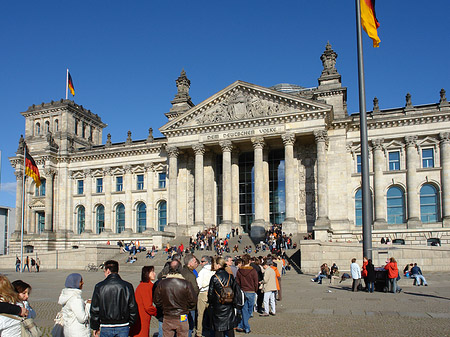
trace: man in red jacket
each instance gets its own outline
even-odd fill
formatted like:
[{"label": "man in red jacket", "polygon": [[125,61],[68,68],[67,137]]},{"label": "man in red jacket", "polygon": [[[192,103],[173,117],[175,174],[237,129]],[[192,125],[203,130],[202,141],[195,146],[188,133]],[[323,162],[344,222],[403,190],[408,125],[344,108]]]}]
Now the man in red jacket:
[{"label": "man in red jacket", "polygon": [[254,268],[250,266],[250,256],[246,254],[242,256],[243,266],[238,269],[236,276],[236,280],[239,285],[244,293],[244,305],[242,309],[242,319],[238,325],[236,331],[241,332],[250,333],[250,326],[248,322],[253,312],[255,301],[256,293],[258,290],[259,285],[257,272]]}]

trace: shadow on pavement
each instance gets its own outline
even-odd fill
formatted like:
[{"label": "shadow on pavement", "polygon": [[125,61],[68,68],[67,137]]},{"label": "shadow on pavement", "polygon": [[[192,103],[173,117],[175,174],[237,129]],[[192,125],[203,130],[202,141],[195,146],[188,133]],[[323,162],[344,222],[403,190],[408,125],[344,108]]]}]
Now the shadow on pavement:
[{"label": "shadow on pavement", "polygon": [[405,294],[417,296],[431,298],[442,299],[446,300],[450,300],[450,298],[439,296],[427,294],[416,293],[410,292],[404,292]]}]

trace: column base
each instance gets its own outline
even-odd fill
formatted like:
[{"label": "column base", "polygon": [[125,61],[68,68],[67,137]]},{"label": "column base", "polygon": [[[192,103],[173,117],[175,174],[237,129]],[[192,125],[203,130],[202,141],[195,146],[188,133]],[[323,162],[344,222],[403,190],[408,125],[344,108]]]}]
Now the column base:
[{"label": "column base", "polygon": [[258,220],[253,220],[255,221],[251,223],[251,227],[250,234],[251,238],[260,240],[265,238],[266,227],[267,225],[264,219],[256,219]]},{"label": "column base", "polygon": [[132,229],[130,228],[126,228],[121,232],[127,234],[133,233]]},{"label": "column base", "polygon": [[164,232],[171,232],[175,234],[176,234],[178,225],[178,223],[168,223],[164,228]]},{"label": "column base", "polygon": [[420,219],[418,218],[409,218],[407,222],[407,228],[422,228],[422,223]]},{"label": "column base", "polygon": [[322,241],[324,242],[329,240],[328,235],[329,232],[331,228],[330,227],[330,220],[326,217],[322,218],[318,218],[315,223],[315,226],[313,227],[314,235],[314,239],[317,240]]},{"label": "column base", "polygon": [[443,227],[448,228],[450,227],[450,217],[444,217],[442,221],[442,223]]},{"label": "column base", "polygon": [[231,221],[223,221],[219,226],[219,238],[225,238],[229,232],[231,236],[231,228],[232,224]]},{"label": "column base", "polygon": [[296,235],[298,232],[298,223],[295,218],[286,218],[284,222],[282,224],[282,231],[287,235],[291,234]]}]

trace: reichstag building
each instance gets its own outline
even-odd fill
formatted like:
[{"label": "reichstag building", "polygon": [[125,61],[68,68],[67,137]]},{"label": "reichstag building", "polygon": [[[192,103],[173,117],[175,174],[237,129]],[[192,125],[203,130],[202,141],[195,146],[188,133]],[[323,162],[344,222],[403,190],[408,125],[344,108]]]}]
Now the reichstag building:
[{"label": "reichstag building", "polygon": [[[336,68],[336,53],[328,43],[321,57],[323,68],[315,88],[307,88],[283,83],[269,88],[240,81],[235,82],[197,105],[193,104],[189,95],[190,82],[183,70],[176,81],[177,92],[167,115],[167,123],[159,128],[163,137],[154,139],[151,128],[146,139],[133,140],[130,131],[125,142],[112,144],[110,134],[102,144],[103,129],[107,126],[98,115],[69,99],[31,106],[24,113],[26,129],[15,157],[9,158],[17,176],[16,233],[11,246],[18,247],[22,210],[22,193],[24,188],[25,243],[38,249],[61,249],[120,240],[140,240],[143,244],[163,243],[177,236],[192,235],[205,228],[217,226],[222,235],[237,227],[257,237],[271,223],[283,223],[283,231],[297,235],[312,233],[316,240],[358,242],[362,237],[361,169],[359,115],[347,113],[347,91]],[[447,244],[450,238],[450,107],[443,89],[435,94],[437,103],[413,105],[411,95],[407,94],[403,107],[380,110],[376,97],[368,115],[370,179],[373,202],[373,241],[378,242],[385,236],[397,243],[426,245]],[[28,176],[23,184],[23,152],[24,140],[38,165],[43,183],[38,189]]]}]

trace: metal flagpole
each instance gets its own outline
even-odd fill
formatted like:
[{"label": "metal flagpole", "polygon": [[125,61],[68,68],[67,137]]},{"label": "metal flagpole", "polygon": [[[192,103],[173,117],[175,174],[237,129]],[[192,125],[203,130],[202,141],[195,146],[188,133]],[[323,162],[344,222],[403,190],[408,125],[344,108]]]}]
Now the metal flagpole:
[{"label": "metal flagpole", "polygon": [[23,271],[22,267],[24,262],[23,259],[23,246],[24,226],[24,217],[25,211],[24,213],[25,201],[25,184],[26,176],[25,172],[26,168],[26,154],[27,148],[26,150],[26,145],[25,143],[24,149],[23,170],[23,175],[22,196],[22,206],[21,227],[21,261],[20,270],[21,274]]},{"label": "metal flagpole", "polygon": [[367,116],[366,112],[365,91],[364,66],[363,61],[362,33],[361,26],[361,13],[360,0],[355,0],[356,6],[357,43],[358,65],[359,97],[360,123],[360,132],[362,175],[362,209],[363,231],[363,256],[365,256],[369,259],[372,259],[372,204],[370,188],[369,173],[368,146]]},{"label": "metal flagpole", "polygon": [[68,97],[68,81],[69,71],[67,67],[66,76],[66,97],[65,97],[67,101]]}]

